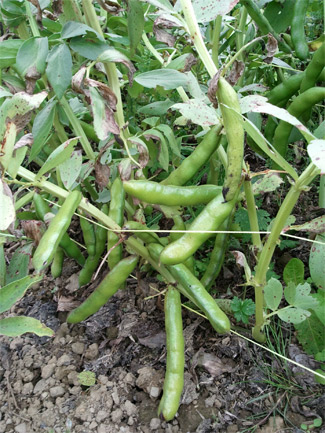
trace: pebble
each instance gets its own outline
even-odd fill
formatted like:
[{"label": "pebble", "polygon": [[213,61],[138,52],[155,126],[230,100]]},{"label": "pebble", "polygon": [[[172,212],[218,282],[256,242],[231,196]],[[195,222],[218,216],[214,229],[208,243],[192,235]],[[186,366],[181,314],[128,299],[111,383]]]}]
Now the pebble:
[{"label": "pebble", "polygon": [[156,430],[161,427],[161,422],[159,418],[152,418],[150,422],[150,429],[152,430]]},{"label": "pebble", "polygon": [[132,403],[128,400],[124,403],[125,410],[128,416],[131,416],[136,414],[137,412],[137,407]]},{"label": "pebble", "polygon": [[123,417],[123,413],[121,409],[119,408],[115,410],[111,413],[112,422],[117,423],[121,422],[121,421]]},{"label": "pebble", "polygon": [[108,417],[109,413],[108,415],[107,411],[103,410],[99,410],[96,416],[96,420],[99,424],[100,423],[105,420]]},{"label": "pebble", "polygon": [[44,379],[40,379],[36,384],[33,391],[34,394],[39,394],[43,392],[47,386],[47,384],[45,380]]},{"label": "pebble", "polygon": [[65,390],[61,385],[53,387],[50,390],[50,394],[53,398],[61,396],[65,394]]},{"label": "pebble", "polygon": [[158,397],[160,393],[160,388],[156,387],[157,386],[152,386],[150,389],[150,397],[154,398],[158,398]]},{"label": "pebble", "polygon": [[57,363],[58,368],[59,367],[65,365],[69,365],[71,362],[72,361],[69,355],[67,354],[62,355],[58,360]]},{"label": "pebble", "polygon": [[85,358],[91,360],[97,358],[99,352],[98,345],[97,343],[92,343],[87,349],[85,353]]},{"label": "pebble", "polygon": [[43,367],[41,371],[41,375],[43,379],[47,379],[47,378],[51,377],[55,370],[56,366],[55,364],[48,364]]},{"label": "pebble", "polygon": [[22,423],[18,425],[15,428],[15,432],[20,433],[27,433],[27,428],[25,423]]},{"label": "pebble", "polygon": [[76,342],[71,345],[71,347],[72,351],[76,354],[81,355],[83,354],[85,347],[84,343],[80,342]]},{"label": "pebble", "polygon": [[34,386],[33,385],[30,381],[29,383],[24,384],[22,391],[22,395],[28,395],[32,393],[33,391]]}]

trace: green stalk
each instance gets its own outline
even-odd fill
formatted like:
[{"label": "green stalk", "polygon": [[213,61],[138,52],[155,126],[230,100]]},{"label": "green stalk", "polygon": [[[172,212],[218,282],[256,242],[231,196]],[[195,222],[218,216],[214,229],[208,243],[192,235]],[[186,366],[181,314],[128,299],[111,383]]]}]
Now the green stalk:
[{"label": "green stalk", "polygon": [[320,176],[320,180],[319,195],[319,207],[321,208],[325,208],[325,176],[324,174]]},{"label": "green stalk", "polygon": [[222,23],[222,16],[218,15],[215,20],[214,25],[212,39],[212,59],[216,66],[217,67],[219,67],[219,60],[218,62],[219,54],[219,48],[220,34]]},{"label": "green stalk", "polygon": [[[237,52],[241,50],[244,44],[244,33],[248,14],[246,9],[247,8],[243,7],[240,10],[240,17],[237,31],[236,36],[236,48]],[[243,52],[241,52],[239,57],[239,61],[240,60],[244,62],[244,59]]]},{"label": "green stalk", "polygon": [[[109,83],[112,90],[117,97],[117,101],[115,117],[116,121],[120,128],[122,134],[123,132],[125,136],[129,136],[127,129],[123,129],[126,123],[124,117],[122,100],[121,95],[120,86],[115,63],[109,62],[103,62]],[[89,26],[93,28],[104,38],[104,35],[99,23],[97,15],[91,0],[83,0],[83,10],[85,14],[86,21]]]},{"label": "green stalk", "polygon": [[16,201],[14,206],[16,211],[27,204],[33,200],[34,192],[35,191],[33,191],[26,193],[26,194]]},{"label": "green stalk", "polygon": [[32,33],[34,37],[38,37],[40,36],[40,32],[37,25],[34,15],[32,13],[29,1],[27,0],[25,0],[25,6],[27,17],[28,17]]},{"label": "green stalk", "polygon": [[266,283],[266,276],[274,251],[279,239],[281,232],[285,226],[285,224],[293,209],[301,193],[312,181],[319,172],[315,165],[311,163],[300,176],[296,182],[291,187],[281,206],[273,223],[271,232],[262,250],[256,269],[256,273],[252,285],[255,290],[255,306],[256,310],[255,317],[256,322],[253,331],[253,336],[256,340],[261,342],[265,341],[265,337],[262,331],[264,324],[264,315],[263,317],[264,303],[263,288]]},{"label": "green stalk", "polygon": [[[247,206],[248,215],[250,224],[250,230],[253,232],[259,232],[259,227],[256,209],[255,200],[252,188],[251,180],[249,179],[244,181],[244,189]],[[263,247],[259,233],[252,233],[252,241],[254,248],[258,255],[262,248]]]},{"label": "green stalk", "polygon": [[60,101],[60,103],[64,110],[72,126],[73,130],[76,135],[80,137],[80,141],[83,148],[87,156],[90,160],[94,160],[95,158],[95,153],[94,153],[87,137],[83,129],[65,97],[63,96]]},{"label": "green stalk", "polygon": [[75,21],[83,23],[84,22],[82,14],[79,5],[76,1],[77,0],[63,0],[63,5],[62,3],[63,9],[63,14],[60,15],[60,19],[61,19],[63,23],[65,23],[69,21]]},{"label": "green stalk", "polygon": [[244,51],[250,46],[254,44],[260,40],[263,40],[263,37],[257,37],[240,48],[230,60],[223,66],[222,71],[222,75],[224,76],[227,71],[234,62],[235,60],[240,59],[243,55]]},{"label": "green stalk", "polygon": [[67,141],[69,138],[66,133],[64,128],[59,119],[58,113],[56,112],[55,112],[53,124],[58,137],[61,143],[61,144]]}]

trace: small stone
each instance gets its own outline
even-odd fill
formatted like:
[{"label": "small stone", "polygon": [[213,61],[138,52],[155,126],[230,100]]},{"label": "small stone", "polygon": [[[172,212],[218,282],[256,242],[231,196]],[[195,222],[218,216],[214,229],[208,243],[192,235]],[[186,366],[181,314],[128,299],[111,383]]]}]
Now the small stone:
[{"label": "small stone", "polygon": [[76,354],[81,355],[83,354],[85,346],[84,343],[80,342],[76,342],[71,345],[71,347],[72,351]]},{"label": "small stone", "polygon": [[51,397],[55,398],[61,396],[65,394],[65,389],[61,386],[55,386],[50,389],[50,393]]},{"label": "small stone", "polygon": [[124,382],[128,384],[128,385],[135,386],[135,376],[131,373],[130,372],[128,373],[127,374],[124,379]]},{"label": "small stone", "polygon": [[134,424],[134,420],[132,416],[131,415],[128,419],[128,423],[127,421],[128,425],[132,426]]},{"label": "small stone", "polygon": [[152,386],[150,390],[150,397],[154,398],[158,398],[160,393],[160,388],[156,387],[157,386]]},{"label": "small stone", "polygon": [[132,403],[128,400],[124,403],[125,410],[128,416],[131,416],[136,414],[137,412],[137,407]]},{"label": "small stone", "polygon": [[110,431],[110,425],[104,424],[103,424],[99,426],[97,432],[98,433],[106,433]]},{"label": "small stone", "polygon": [[111,395],[112,398],[115,404],[115,405],[119,405],[120,404],[120,400],[117,389],[115,386],[114,389]]},{"label": "small stone", "polygon": [[57,366],[69,365],[71,362],[71,357],[67,354],[62,355],[60,358],[59,358],[57,362]]},{"label": "small stone", "polygon": [[98,383],[105,385],[107,384],[108,380],[107,376],[103,375],[99,375],[98,378]]},{"label": "small stone", "polygon": [[152,430],[156,430],[161,427],[161,422],[159,418],[152,418],[150,422],[150,429]]},{"label": "small stone", "polygon": [[121,421],[123,417],[123,413],[121,409],[119,408],[115,410],[111,413],[112,422],[117,423],[121,422]]},{"label": "small stone", "polygon": [[96,420],[99,424],[100,423],[105,420],[108,416],[108,412],[104,410],[99,410],[96,416]]},{"label": "small stone", "polygon": [[47,379],[47,378],[51,377],[55,370],[56,366],[55,364],[49,364],[42,367],[41,374],[41,375],[43,379]]},{"label": "small stone", "polygon": [[95,359],[98,355],[99,352],[98,345],[97,343],[92,343],[87,349],[85,353],[85,358],[88,359]]},{"label": "small stone", "polygon": [[95,421],[92,421],[89,426],[90,431],[91,430],[95,429],[98,425]]},{"label": "small stone", "polygon": [[32,393],[33,392],[33,388],[34,388],[32,383],[27,383],[23,385],[22,394],[24,395],[28,395]]},{"label": "small stone", "polygon": [[22,423],[18,425],[15,428],[15,432],[20,433],[27,433],[27,428],[25,423]]},{"label": "small stone", "polygon": [[111,396],[107,395],[106,398],[106,406],[108,410],[109,412],[113,406],[113,400]]},{"label": "small stone", "polygon": [[34,394],[39,394],[43,392],[47,386],[47,384],[45,380],[44,379],[40,379],[36,384],[33,391]]}]

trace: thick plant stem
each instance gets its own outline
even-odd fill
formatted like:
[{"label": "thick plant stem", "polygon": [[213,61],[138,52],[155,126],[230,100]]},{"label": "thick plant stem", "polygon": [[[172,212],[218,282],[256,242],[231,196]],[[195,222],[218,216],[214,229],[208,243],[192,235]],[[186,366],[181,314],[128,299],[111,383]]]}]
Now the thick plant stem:
[{"label": "thick plant stem", "polygon": [[319,171],[313,164],[310,164],[292,186],[283,202],[273,223],[271,232],[262,250],[256,269],[256,273],[252,284],[255,290],[255,306],[256,310],[255,325],[253,329],[253,337],[258,341],[264,341],[265,337],[262,331],[264,324],[264,314],[263,316],[264,303],[263,288],[266,283],[266,275],[275,249],[280,236],[281,232],[285,226],[287,219],[290,215],[301,193],[312,181]]},{"label": "thick plant stem", "polygon": [[28,17],[29,21],[33,36],[35,37],[40,36],[40,32],[37,25],[36,21],[32,13],[29,1],[27,0],[25,0],[25,5],[26,13]]},{"label": "thick plant stem", "polygon": [[[259,227],[256,209],[254,196],[252,188],[251,180],[249,179],[244,181],[244,189],[247,206],[248,215],[250,224],[250,228],[252,232],[259,232]],[[259,233],[252,233],[252,240],[254,248],[258,255],[262,248],[262,244],[261,239]]]},{"label": "thick plant stem", "polygon": [[[124,134],[125,138],[129,135],[127,129],[123,129],[126,123],[124,117],[120,86],[116,68],[115,63],[109,62],[103,62],[104,64],[106,74],[112,90],[117,97],[117,101],[115,117],[117,123]],[[86,21],[89,26],[93,28],[104,38],[104,35],[99,23],[97,15],[91,0],[83,0],[83,10],[85,14]]]},{"label": "thick plant stem", "polygon": [[215,20],[214,25],[212,39],[212,59],[217,68],[218,66],[219,68],[219,63],[218,59],[219,55],[219,47],[220,35],[222,23],[222,16],[218,15]]},{"label": "thick plant stem", "polygon": [[181,4],[185,19],[188,29],[187,29],[198,53],[210,76],[212,77],[216,74],[218,70],[209,53],[205,45],[202,37],[201,32],[195,17],[195,13],[192,5],[191,0],[181,0]]},{"label": "thick plant stem", "polygon": [[[236,35],[236,47],[237,53],[243,47],[244,43],[244,33],[248,14],[246,9],[247,8],[243,7],[240,10],[240,17],[238,27]],[[244,59],[243,52],[241,52],[239,58],[239,60],[243,61],[244,63]]]},{"label": "thick plant stem", "polygon": [[53,122],[55,130],[60,141],[63,143],[68,140],[68,137],[64,129],[64,128],[59,119],[58,113],[56,112],[54,116],[54,122]]},{"label": "thick plant stem", "polygon": [[60,103],[62,106],[72,126],[73,130],[76,135],[80,137],[80,141],[85,152],[87,156],[90,160],[94,160],[95,158],[95,153],[94,153],[87,137],[83,129],[74,113],[65,97],[63,96],[60,101]]}]

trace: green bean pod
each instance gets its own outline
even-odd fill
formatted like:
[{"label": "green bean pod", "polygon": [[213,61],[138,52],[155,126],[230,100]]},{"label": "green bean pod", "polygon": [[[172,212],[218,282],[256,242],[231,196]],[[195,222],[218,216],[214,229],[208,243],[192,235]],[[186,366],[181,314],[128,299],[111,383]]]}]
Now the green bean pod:
[{"label": "green bean pod", "polygon": [[[82,266],[85,264],[85,259],[75,242],[74,243],[66,232],[64,234],[59,244],[64,251],[67,256],[76,260],[79,265]],[[35,192],[34,195],[33,200],[37,217],[44,222],[44,218],[47,213],[52,213],[51,209],[47,203],[42,197],[41,195]]]},{"label": "green bean pod", "polygon": [[[314,105],[322,101],[325,97],[325,88],[319,87],[315,87],[307,90],[303,93],[296,97],[289,107],[288,112],[297,118],[301,117],[304,113]],[[285,157],[287,150],[288,143],[291,131],[293,127],[292,125],[282,120],[281,120],[275,131],[274,138],[274,145],[277,150],[281,155]]]},{"label": "green bean pod", "polygon": [[178,409],[183,388],[184,382],[184,367],[185,363],[184,348],[181,302],[180,294],[177,289],[169,286],[166,293],[164,306],[165,316],[166,342],[167,353],[166,366],[166,371],[163,389],[163,395],[158,408],[158,415],[162,416],[165,421],[169,421],[173,419]]},{"label": "green bean pod", "polygon": [[228,159],[227,170],[223,188],[223,194],[225,201],[231,201],[236,194],[239,188],[241,180],[242,169],[244,150],[244,131],[242,123],[238,121],[233,112],[233,110],[239,113],[241,113],[239,102],[237,94],[230,84],[223,78],[219,80],[217,94],[227,138],[228,142],[227,153]]},{"label": "green bean pod", "polygon": [[147,203],[170,206],[192,206],[200,204],[206,204],[221,192],[221,187],[214,185],[185,186],[166,185],[152,181],[142,180],[131,180],[123,182],[123,185],[125,192]]},{"label": "green bean pod", "polygon": [[[179,264],[177,265],[167,266],[167,268],[178,283],[185,289],[184,294],[198,306],[204,313],[212,326],[217,332],[222,333],[230,332],[230,323],[228,318],[218,306],[214,299],[206,290],[200,282],[189,270],[184,264]],[[155,259],[160,255],[161,257],[162,246],[158,244],[148,244],[148,250],[151,256]]]},{"label": "green bean pod", "polygon": [[279,43],[279,48],[283,50],[283,51],[287,53],[291,53],[291,49],[286,42],[282,40],[278,33],[274,30],[267,18],[263,15],[259,7],[254,0],[241,0],[241,4],[245,6],[250,17],[254,20],[262,34],[266,35],[269,33],[271,33]]},{"label": "green bean pod", "polygon": [[90,316],[94,314],[116,293],[119,288],[126,280],[130,274],[135,268],[139,257],[132,255],[123,259],[107,274],[99,285],[91,295],[78,307],[71,312],[67,319],[67,323],[78,323],[86,319]]},{"label": "green bean pod", "polygon": [[[175,242],[183,236],[183,233],[176,232],[176,233],[173,231],[182,230],[186,230],[186,227],[184,222],[181,216],[178,215],[173,218],[174,220],[174,224],[170,233],[169,238],[171,242]],[[195,266],[194,259],[193,255],[183,262],[194,275]]]},{"label": "green bean pod", "polygon": [[[209,203],[188,227],[188,231],[213,231],[217,230],[229,215],[236,203],[237,199],[237,195],[230,201],[224,203],[222,195],[219,195]],[[161,255],[160,259],[163,264],[170,265],[181,263],[183,262],[195,253],[200,246],[213,234],[211,233],[185,233],[182,237],[166,246]]]},{"label": "green bean pod", "polygon": [[62,271],[64,256],[64,252],[62,248],[60,247],[58,247],[54,255],[53,261],[51,265],[51,274],[53,278],[57,278],[62,275]]},{"label": "green bean pod", "polygon": [[[99,264],[102,255],[105,250],[106,245],[107,233],[107,229],[101,225],[95,224],[95,231],[96,247],[94,256],[88,256],[84,266],[81,270],[79,274],[79,287],[88,284],[91,280],[93,274],[97,268]],[[105,203],[101,209],[106,215],[108,212],[108,207]]]},{"label": "green bean pod", "polygon": [[[115,222],[121,226],[123,223],[124,203],[125,199],[125,194],[122,182],[118,176],[114,181],[111,188],[111,200],[109,210],[109,215]],[[108,264],[111,270],[121,259],[123,248],[122,244],[119,244],[112,250],[108,256]],[[108,250],[114,246],[119,240],[119,236],[111,231],[107,231],[107,248]]]},{"label": "green bean pod", "polygon": [[293,11],[291,26],[291,33],[292,41],[297,57],[301,60],[306,60],[309,54],[308,42],[307,44],[304,28],[307,9],[309,4],[309,0],[295,0]]},{"label": "green bean pod", "polygon": [[[212,285],[218,276],[220,272],[223,265],[229,237],[229,233],[218,233],[216,236],[214,247],[210,255],[210,259],[207,267],[200,281],[203,286],[209,291]],[[227,232],[229,229],[229,224],[227,224]]]},{"label": "green bean pod", "polygon": [[87,251],[89,256],[94,256],[96,251],[96,240],[94,228],[93,223],[92,223],[88,220],[82,217],[79,218],[80,222],[80,226],[83,234],[83,237]]},{"label": "green bean pod", "polygon": [[283,101],[288,101],[292,96],[298,92],[302,82],[304,78],[305,73],[301,72],[293,75],[275,87],[269,92],[266,95],[268,99],[268,102],[274,105],[277,105]]},{"label": "green bean pod", "polygon": [[179,167],[178,167],[165,179],[160,184],[167,185],[176,185],[180,186],[183,185],[190,180],[209,159],[214,152],[218,147],[220,143],[221,138],[220,134],[222,127],[221,125],[214,125],[210,130],[204,137],[200,143],[195,149],[188,157],[183,160]]},{"label": "green bean pod", "polygon": [[36,271],[39,272],[45,268],[53,258],[56,250],[64,234],[67,230],[71,222],[72,217],[81,200],[82,196],[80,192],[75,190],[68,195],[58,212],[52,220],[48,228],[42,237],[38,246],[35,251],[32,261]]},{"label": "green bean pod", "polygon": [[303,77],[300,88],[300,93],[304,92],[315,85],[319,78],[324,80],[324,75],[323,70],[325,66],[325,43],[323,43],[319,49],[314,53],[312,58],[309,64],[304,72]]}]

